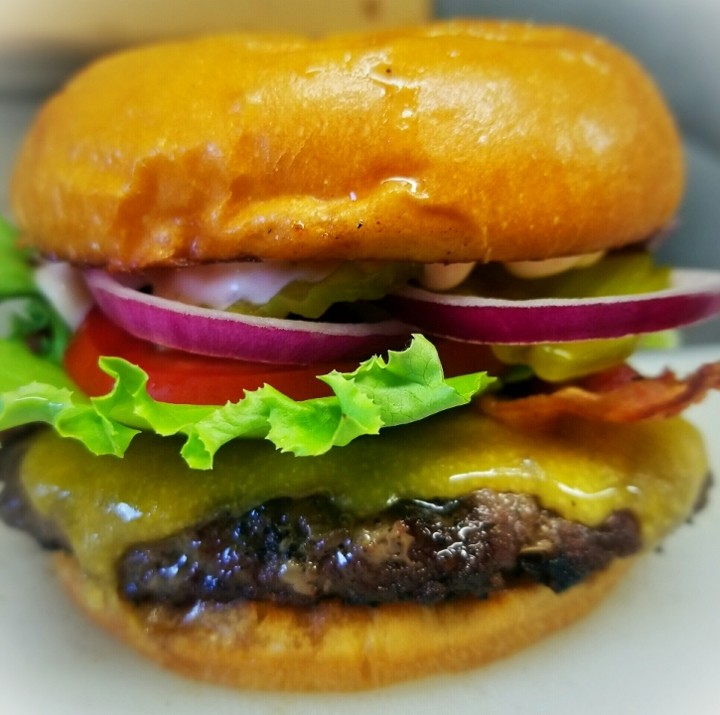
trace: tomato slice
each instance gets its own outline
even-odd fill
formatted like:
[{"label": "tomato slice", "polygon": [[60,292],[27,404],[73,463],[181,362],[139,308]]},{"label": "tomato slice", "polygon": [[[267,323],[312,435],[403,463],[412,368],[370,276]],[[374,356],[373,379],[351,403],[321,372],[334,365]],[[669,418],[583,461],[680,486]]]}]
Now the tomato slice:
[{"label": "tomato slice", "polygon": [[346,371],[355,370],[357,362],[336,364],[327,363],[310,366],[262,364],[229,359],[208,357],[165,348],[134,337],[114,324],[97,308],[93,308],[79,328],[69,346],[64,361],[68,374],[87,395],[96,396],[105,394],[112,388],[113,380],[98,367],[98,358],[102,356],[121,357],[141,367],[149,376],[147,387],[149,395],[158,400],[173,403],[221,405],[228,401],[236,401],[242,398],[245,390],[254,390],[267,383],[296,400],[331,395],[331,389],[315,377],[335,369]]},{"label": "tomato slice", "polygon": [[[332,395],[330,388],[315,377],[336,370],[348,372],[355,370],[358,362],[318,363],[311,366],[265,364],[229,359],[208,357],[165,348],[134,337],[116,325],[95,306],[90,312],[73,337],[65,356],[65,369],[78,386],[89,396],[105,395],[112,387],[114,381],[98,367],[98,358],[102,356],[121,357],[141,367],[148,375],[147,392],[157,400],[172,403],[220,405],[243,398],[244,392],[256,389],[267,383],[296,400]],[[487,346],[441,340],[436,342],[447,376],[486,369],[497,375],[498,363]]]}]

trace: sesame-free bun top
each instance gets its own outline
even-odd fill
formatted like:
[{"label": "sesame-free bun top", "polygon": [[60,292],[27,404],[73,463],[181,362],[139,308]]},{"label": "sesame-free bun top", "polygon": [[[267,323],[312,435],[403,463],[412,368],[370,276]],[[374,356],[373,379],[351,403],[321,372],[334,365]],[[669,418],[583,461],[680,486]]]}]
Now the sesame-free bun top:
[{"label": "sesame-free bun top", "polygon": [[26,243],[53,257],[121,270],[233,259],[391,259],[438,262],[538,259],[610,248],[641,240],[664,226],[675,213],[682,189],[682,160],[676,128],[655,86],[635,61],[603,39],[567,29],[505,23],[460,21],[389,32],[335,36],[323,40],[230,34],[133,49],[96,62],[69,82],[40,112],[20,152],[12,184],[12,205]]}]

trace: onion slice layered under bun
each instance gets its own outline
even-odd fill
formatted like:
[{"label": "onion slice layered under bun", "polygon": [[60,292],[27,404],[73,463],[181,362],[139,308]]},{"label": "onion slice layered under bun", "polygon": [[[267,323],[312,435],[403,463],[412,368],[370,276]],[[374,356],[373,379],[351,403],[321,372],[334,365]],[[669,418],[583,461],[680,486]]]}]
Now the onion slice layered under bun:
[{"label": "onion slice layered under bun", "polygon": [[429,606],[402,603],[375,607],[344,605],[332,602],[309,608],[286,607],[263,602],[246,602],[194,610],[191,615],[162,605],[137,608],[120,600],[114,590],[102,588],[82,574],[71,556],[60,554],[55,557],[59,576],[75,601],[95,621],[161,665],[201,680],[248,689],[300,691],[348,691],[372,688],[436,674],[456,672],[502,658],[582,618],[606,597],[635,560],[623,559],[559,595],[542,585],[529,585],[494,594],[487,600],[468,599]]},{"label": "onion slice layered under bun", "polygon": [[434,262],[526,260],[597,251],[641,240],[666,225],[677,208],[683,181],[681,151],[675,126],[654,84],[636,62],[601,38],[566,29],[490,22],[459,21],[372,35],[351,34],[313,41],[287,36],[224,35],[131,50],[97,62],[70,82],[40,113],[22,149],[13,182],[13,207],[27,244],[50,256],[120,270],[232,259],[393,259]]}]

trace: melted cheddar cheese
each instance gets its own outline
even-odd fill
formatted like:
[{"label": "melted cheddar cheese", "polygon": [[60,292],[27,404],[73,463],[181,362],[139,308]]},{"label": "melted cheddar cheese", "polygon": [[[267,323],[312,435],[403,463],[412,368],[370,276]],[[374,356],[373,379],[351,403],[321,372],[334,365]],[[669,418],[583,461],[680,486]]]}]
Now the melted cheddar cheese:
[{"label": "melted cheddar cheese", "polygon": [[598,524],[616,509],[631,509],[639,518],[646,547],[651,547],[692,511],[708,470],[701,437],[693,427],[680,418],[618,426],[571,420],[550,433],[515,432],[467,408],[358,441],[320,457],[302,458],[276,452],[271,444],[259,441],[235,441],[219,452],[213,472],[192,471],[179,459],[177,443],[150,435],[139,435],[124,459],[91,456],[81,445],[48,432],[34,440],[21,465],[22,479],[37,509],[58,522],[85,571],[103,579],[113,579],[115,560],[134,542],[158,539],[229,508],[241,512],[278,495],[296,497],[320,492],[332,495],[342,507],[361,515],[378,512],[399,498],[453,498],[482,487],[534,494],[544,507],[591,526]]}]

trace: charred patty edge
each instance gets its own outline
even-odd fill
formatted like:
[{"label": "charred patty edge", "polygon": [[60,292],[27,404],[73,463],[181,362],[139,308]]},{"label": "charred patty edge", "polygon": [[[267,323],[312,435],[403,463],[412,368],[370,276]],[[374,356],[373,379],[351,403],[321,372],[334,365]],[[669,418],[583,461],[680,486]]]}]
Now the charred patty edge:
[{"label": "charred patty edge", "polygon": [[460,499],[434,501],[403,500],[370,519],[359,519],[340,511],[328,497],[316,496],[300,500],[274,499],[239,516],[228,513],[160,540],[128,548],[117,565],[118,586],[123,597],[135,603],[170,603],[180,607],[203,601],[226,603],[239,599],[262,600],[295,605],[310,605],[326,599],[369,605],[398,602],[434,603],[467,596],[482,598],[510,586],[514,580],[534,580],[559,592],[581,581],[594,572],[605,568],[614,558],[635,554],[642,547],[639,523],[629,511],[617,511],[596,528],[572,522],[539,507],[534,497],[480,489]]}]

